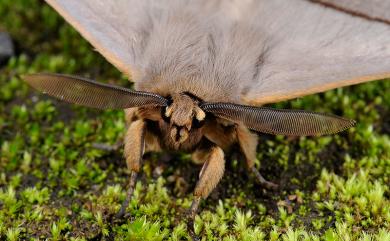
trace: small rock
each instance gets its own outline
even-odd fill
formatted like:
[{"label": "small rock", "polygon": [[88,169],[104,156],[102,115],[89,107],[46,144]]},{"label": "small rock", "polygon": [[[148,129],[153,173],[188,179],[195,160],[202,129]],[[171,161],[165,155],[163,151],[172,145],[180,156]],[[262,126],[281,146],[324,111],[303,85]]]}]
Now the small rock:
[{"label": "small rock", "polygon": [[9,58],[13,56],[14,56],[14,46],[11,38],[9,34],[5,32],[0,32],[0,64],[3,63]]}]

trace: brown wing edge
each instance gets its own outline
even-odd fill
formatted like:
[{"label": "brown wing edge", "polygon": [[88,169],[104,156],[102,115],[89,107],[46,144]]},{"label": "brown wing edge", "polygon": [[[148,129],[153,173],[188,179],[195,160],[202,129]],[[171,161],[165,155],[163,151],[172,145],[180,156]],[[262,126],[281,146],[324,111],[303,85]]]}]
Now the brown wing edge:
[{"label": "brown wing edge", "polygon": [[243,96],[242,99],[243,103],[250,105],[258,106],[260,105],[279,102],[283,101],[297,98],[312,94],[321,93],[333,89],[368,82],[378,80],[382,80],[390,78],[390,72],[376,75],[363,76],[358,78],[343,80],[335,82],[327,83],[328,84],[314,86],[304,90],[299,90],[286,95],[282,93],[280,94],[276,94],[258,98],[252,99],[247,96]]},{"label": "brown wing edge", "polygon": [[[379,13],[374,11],[374,12],[369,13],[363,9],[355,8],[350,8],[341,2],[339,2],[332,0],[307,0],[313,3],[320,4],[326,7],[332,8],[339,11],[349,14],[354,16],[363,18],[367,20],[381,22],[390,25],[390,15],[386,16],[384,16]],[[362,2],[363,1],[359,0],[358,2]]]},{"label": "brown wing edge", "polygon": [[54,0],[44,0],[54,9],[69,23],[87,40],[92,44],[92,46],[96,48],[100,54],[102,54],[106,59],[123,73],[127,75],[130,79],[131,78],[131,74],[130,67],[128,66],[124,63],[108,49],[104,48],[100,41],[96,39],[81,25],[66,11]]}]

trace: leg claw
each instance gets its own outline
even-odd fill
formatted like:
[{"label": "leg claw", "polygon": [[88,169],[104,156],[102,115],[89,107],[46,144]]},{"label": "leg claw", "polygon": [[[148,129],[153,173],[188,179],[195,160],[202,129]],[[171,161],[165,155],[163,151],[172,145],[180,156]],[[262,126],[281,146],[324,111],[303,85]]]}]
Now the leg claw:
[{"label": "leg claw", "polygon": [[252,171],[255,175],[257,180],[258,180],[259,184],[266,188],[272,190],[276,190],[280,186],[272,182],[266,180],[255,167],[252,167]]},{"label": "leg claw", "polygon": [[116,215],[116,218],[119,219],[123,218],[123,217],[126,213],[126,209],[128,206],[132,197],[134,190],[137,178],[138,173],[133,171],[132,172],[130,177],[130,181],[126,196],[126,198],[123,202],[119,211]]}]

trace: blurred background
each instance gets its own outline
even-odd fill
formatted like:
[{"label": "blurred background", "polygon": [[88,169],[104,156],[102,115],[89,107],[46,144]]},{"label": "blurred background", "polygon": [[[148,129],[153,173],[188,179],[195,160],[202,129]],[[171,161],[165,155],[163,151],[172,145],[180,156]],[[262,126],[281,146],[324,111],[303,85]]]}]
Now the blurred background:
[{"label": "blurred background", "polygon": [[[125,129],[123,111],[99,111],[66,104],[33,91],[19,77],[25,73],[52,72],[79,75],[132,88],[131,83],[121,73],[108,63],[71,27],[44,2],[36,0],[0,0],[0,239],[105,240],[188,240],[184,215],[191,202],[192,194],[200,167],[192,163],[188,153],[153,153],[145,156],[145,165],[133,199],[128,209],[130,216],[120,222],[113,219],[124,197],[128,174],[121,149],[114,151],[97,150],[93,146],[97,143],[113,145],[123,137]],[[299,237],[303,240],[390,240],[390,80],[382,80],[369,83],[330,91],[271,106],[279,108],[295,108],[336,114],[357,120],[357,126],[338,135],[315,138],[291,138],[262,135],[256,165],[267,179],[280,184],[281,189],[275,192],[263,190],[246,172],[239,156],[233,153],[227,157],[226,174],[217,188],[203,204],[195,225],[196,233],[205,240],[295,240]]]}]

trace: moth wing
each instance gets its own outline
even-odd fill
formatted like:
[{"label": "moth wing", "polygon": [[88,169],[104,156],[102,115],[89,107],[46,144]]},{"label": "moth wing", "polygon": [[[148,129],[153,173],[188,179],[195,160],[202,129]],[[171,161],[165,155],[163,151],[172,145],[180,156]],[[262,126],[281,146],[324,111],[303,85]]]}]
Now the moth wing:
[{"label": "moth wing", "polygon": [[[242,103],[259,105],[294,98],[343,86],[389,77],[390,73],[390,28],[388,21],[390,0],[363,2],[363,0],[352,1],[362,3],[353,5],[346,1],[322,0],[337,5],[328,7],[314,1],[293,0],[253,1],[249,0],[241,1],[231,1],[231,11],[224,11],[216,7],[215,12],[222,11],[223,18],[241,22],[249,21],[247,25],[256,28],[262,37],[258,41],[263,41],[264,54],[259,62],[259,72],[255,79],[245,78],[241,80],[239,95]],[[147,20],[159,15],[159,9],[166,9],[181,1],[150,1],[120,0],[114,1],[46,0],[54,8],[84,36],[96,49],[121,71],[134,77],[137,73],[137,61],[143,57],[142,49],[153,26],[153,21]],[[248,52],[250,48],[241,47],[240,51]],[[218,25],[222,29],[226,29],[228,24]],[[207,5],[198,0],[199,6]],[[202,15],[206,11],[197,11]]]},{"label": "moth wing", "polygon": [[90,1],[86,0],[44,0],[51,6],[87,40],[111,63],[121,71],[130,77],[138,74],[138,71],[142,65],[143,51],[148,44],[148,39],[153,31],[158,31],[154,28],[155,23],[168,11],[173,8],[177,9],[184,5],[190,5],[195,8],[199,8],[199,13],[207,15],[206,11],[210,12],[224,12],[220,9],[225,9],[228,4],[209,2],[206,0],[200,0],[189,2],[178,0],[158,1],[144,0],[146,1],[132,0],[117,0],[113,1],[99,0]]},{"label": "moth wing", "polygon": [[317,0],[313,2],[317,2],[329,7],[331,7],[341,11],[372,20],[385,22],[390,23],[390,15],[389,11],[390,7],[390,1],[385,0],[385,1],[380,0],[375,1],[357,0],[352,1],[344,0]]},{"label": "moth wing", "polygon": [[247,104],[257,105],[285,100],[320,92],[339,87],[390,77],[390,10],[390,0],[376,1],[347,1],[323,0],[326,4],[309,1],[293,0],[289,1],[279,0],[254,2],[247,10],[247,14],[242,16],[242,21],[248,21],[266,35],[265,54],[258,78],[249,84],[246,92],[241,95],[242,101]]},{"label": "moth wing", "polygon": [[58,12],[86,39],[111,63],[121,71],[129,76],[134,69],[137,52],[133,47],[134,42],[141,41],[145,37],[142,31],[143,25],[137,23],[137,13],[144,7],[147,1],[119,0],[112,1],[96,0],[92,1],[70,0],[46,0],[46,2],[54,8]]}]

